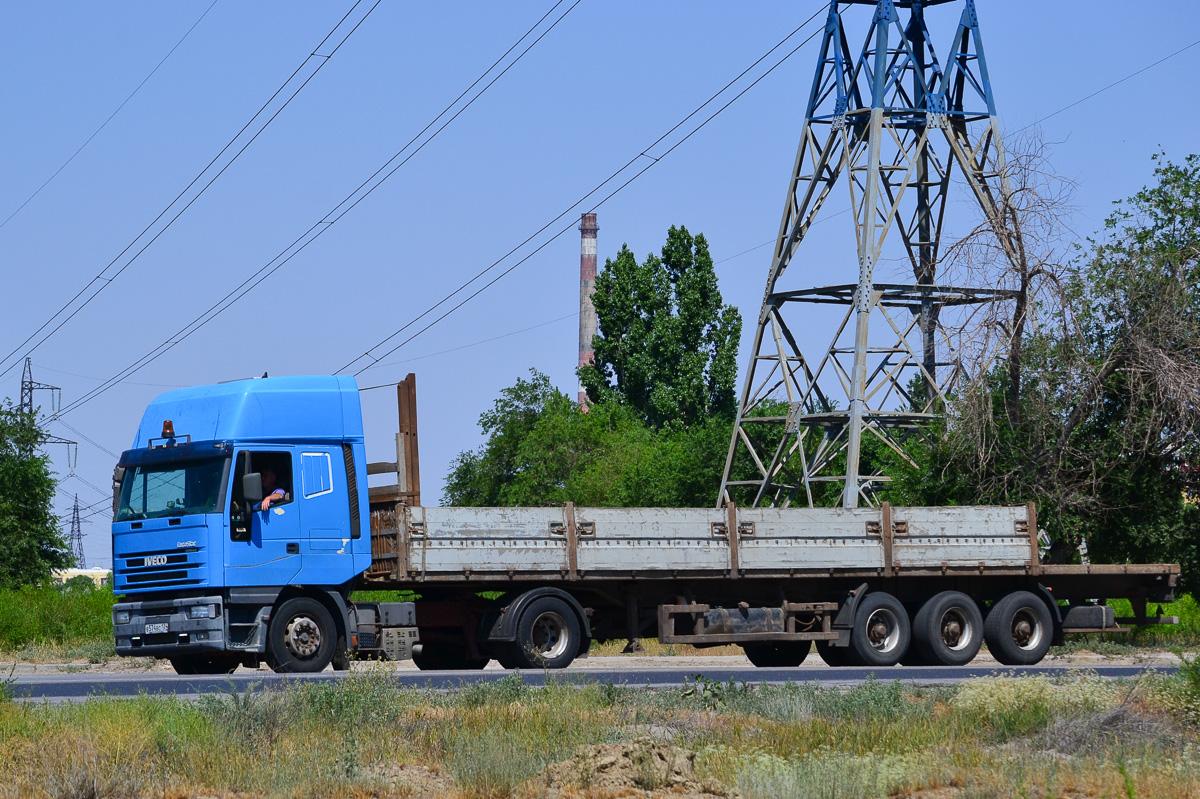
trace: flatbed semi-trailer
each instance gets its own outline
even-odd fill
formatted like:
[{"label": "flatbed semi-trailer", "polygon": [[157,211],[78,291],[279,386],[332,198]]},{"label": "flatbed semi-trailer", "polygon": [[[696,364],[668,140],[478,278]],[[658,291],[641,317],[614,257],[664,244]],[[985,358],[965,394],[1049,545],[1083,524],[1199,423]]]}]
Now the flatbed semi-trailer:
[{"label": "flatbed semi-trailer", "polygon": [[[984,642],[1002,664],[1034,664],[1066,632],[1120,632],[1125,623],[1170,622],[1147,613],[1147,603],[1170,601],[1180,576],[1177,564],[1053,565],[1040,563],[1035,508],[1031,505],[978,507],[627,509],[566,506],[539,508],[438,508],[419,505],[412,382],[400,387],[401,427],[395,463],[366,463],[357,387],[349,377],[265,378],[168,392],[148,407],[132,449],[123,453],[114,477],[114,586],[123,599],[113,610],[118,654],[168,657],[180,672],[214,672],[263,661],[282,672],[344,667],[351,656],[413,658],[421,668],[479,669],[493,659],[510,668],[562,668],[587,651],[593,641],[657,636],[663,643],[739,644],[757,666],[798,666],[815,646],[831,665],[960,664],[972,660]],[[413,601],[355,602],[352,593],[365,588],[412,592]],[[1118,620],[1102,599],[1130,598],[1136,615]],[[271,471],[284,490],[263,508],[263,475]],[[398,485],[367,487],[369,474],[397,472]]]}]

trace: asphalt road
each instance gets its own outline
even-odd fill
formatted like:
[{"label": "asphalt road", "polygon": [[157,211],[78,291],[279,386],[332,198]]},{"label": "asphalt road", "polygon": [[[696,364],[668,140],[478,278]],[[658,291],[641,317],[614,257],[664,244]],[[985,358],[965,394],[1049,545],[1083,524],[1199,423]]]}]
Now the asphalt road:
[{"label": "asphalt road", "polygon": [[[525,684],[539,686],[552,679],[567,684],[611,683],[633,689],[678,687],[698,675],[721,683],[729,680],[775,684],[805,682],[833,686],[859,685],[870,678],[914,684],[950,684],[973,678],[994,676],[1067,675],[1080,669],[1076,666],[997,667],[993,666],[942,667],[846,668],[761,669],[739,666],[690,668],[618,668],[522,673]],[[169,695],[193,698],[202,694],[276,689],[298,682],[331,682],[345,679],[348,673],[328,671],[310,675],[282,675],[264,671],[241,671],[228,676],[181,676],[167,673],[109,674],[100,673],[30,674],[15,676],[10,686],[15,699],[27,701],[81,701],[93,697],[131,697],[141,695]],[[400,669],[391,676],[399,685],[450,691],[470,684],[494,682],[509,674],[502,670],[420,672]],[[1111,679],[1135,677],[1147,673],[1172,673],[1178,669],[1167,666],[1090,665],[1087,672]]]}]

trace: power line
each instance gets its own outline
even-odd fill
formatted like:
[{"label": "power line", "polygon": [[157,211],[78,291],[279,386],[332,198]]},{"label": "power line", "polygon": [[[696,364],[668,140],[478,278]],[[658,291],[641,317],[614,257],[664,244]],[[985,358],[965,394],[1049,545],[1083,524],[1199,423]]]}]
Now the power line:
[{"label": "power line", "polygon": [[70,164],[133,98],[154,75],[209,13],[219,0],[213,1],[166,54],[134,89],[103,122],[40,186],[0,223],[0,229],[5,226]]},{"label": "power line", "polygon": [[[1177,50],[1173,53],[1166,55],[1156,61],[1141,68],[1137,71],[1131,72],[1125,77],[1119,78],[1102,89],[1098,89],[1085,97],[1081,97],[1072,103],[1031,122],[1023,127],[1016,128],[1009,136],[1014,136],[1019,133],[1023,133],[1033,127],[1039,125],[1043,122],[1084,103],[1096,96],[1104,94],[1104,92],[1115,88],[1128,80],[1138,77],[1142,72],[1146,72],[1164,62],[1168,61],[1200,44],[1200,38],[1197,40]],[[712,265],[723,264],[729,260],[745,256],[768,245],[775,244],[776,239],[770,239],[743,251],[733,256],[714,261]],[[851,209],[846,209],[829,216],[823,217],[814,222],[814,226],[832,218],[848,213]]]},{"label": "power line", "polygon": [[81,477],[73,471],[60,481],[60,483],[73,479],[77,480],[89,488],[99,493],[100,495],[111,498],[111,491],[107,491],[98,487]]},{"label": "power line", "polygon": [[[451,353],[507,338],[547,326],[564,320],[578,317],[579,313],[575,312],[563,316],[524,328],[471,343],[432,353],[407,358],[392,362],[377,364],[378,367],[394,365],[401,363],[409,363]],[[360,392],[368,391],[383,388],[394,388],[396,383],[387,383],[373,386],[359,388]]]},{"label": "power line", "polygon": [[[253,276],[245,281],[236,289],[216,304],[186,327],[180,330],[174,341],[169,339],[161,344],[142,358],[135,362],[101,385],[88,394],[63,409],[62,413],[72,410],[106,391],[115,383],[122,382],[124,378],[133,374],[159,357],[167,351],[198,330],[234,303],[239,297],[235,296],[236,292],[261,276],[266,277],[271,275],[290,260],[324,232],[331,224],[339,219],[359,202],[367,196],[393,173],[389,172],[384,178],[373,186],[361,197],[332,220],[328,218],[330,216],[349,201],[354,193],[349,196],[330,213],[319,222],[299,237],[287,248],[269,262]],[[637,178],[674,149],[680,145],[710,121],[714,117],[711,117],[695,129],[686,137],[659,156],[651,156],[644,150],[615,172],[591,191],[586,194],[578,201],[557,217],[548,223],[520,244],[515,247],[491,265],[467,281],[454,291],[410,321],[370,349],[380,346],[393,338],[411,325],[431,312],[472,284],[481,277],[489,272],[509,257],[550,227],[564,215],[601,189],[617,177],[627,169],[634,163],[644,157],[652,159],[652,162],[641,170],[631,178],[599,202],[593,208],[598,207],[624,188],[631,182]],[[363,354],[374,359],[371,364],[354,373],[358,374],[379,362],[382,358],[386,357],[400,347],[409,342],[452,313],[464,304],[495,283],[499,279],[505,276],[518,266],[527,260],[550,243],[563,235],[572,228],[568,226],[554,235],[552,238],[548,240],[508,269],[501,273],[499,277],[485,285],[478,291],[469,296],[462,302],[452,308],[446,313],[436,319],[429,325],[423,328],[400,344],[385,353],[377,358],[369,354],[370,350]],[[1133,77],[1176,56],[1200,43],[1200,40],[1169,55],[1164,57],[1141,69],[1093,93],[1082,99],[1060,109],[1030,125],[1037,124],[1070,108],[1096,96]],[[759,62],[755,62],[740,75],[728,84],[719,92],[695,110],[653,144],[647,150],[651,149],[655,145],[668,136],[708,104],[743,75]],[[777,67],[785,60],[795,53],[798,49],[817,35],[813,34],[794,50],[777,63],[769,70],[761,76],[753,83],[720,109],[713,116],[720,113],[730,104],[741,96],[745,92]],[[763,57],[764,58],[793,36],[813,19],[818,15],[816,13],[798,28],[790,34]],[[364,356],[360,355],[352,360],[337,372],[343,371],[351,366]],[[367,180],[363,186],[386,168],[391,162],[390,160]],[[314,230],[317,230],[316,234],[305,240]],[[283,260],[271,267],[279,258],[283,258]],[[288,251],[294,248],[297,248],[289,255],[287,255]],[[429,140],[420,145],[423,147]],[[441,115],[434,120],[435,123]],[[478,98],[478,93],[473,100]],[[459,113],[466,108],[460,109]],[[459,97],[465,95],[466,91]],[[440,131],[440,128],[434,135]]]},{"label": "power line", "polygon": [[49,420],[59,423],[88,443],[112,457],[120,459],[120,455],[100,444],[83,433],[56,415],[52,415]]},{"label": "power line", "polygon": [[356,377],[443,320],[574,227],[574,220],[525,256],[501,272],[497,276],[428,324],[378,357],[371,355],[371,351],[387,342],[467,288],[603,188],[642,158],[650,159],[649,163],[590,208],[589,212],[594,211],[633,182],[694,135],[813,39],[821,30],[814,32],[663,153],[657,156],[648,155],[651,150],[715,100],[755,67],[790,40],[819,15],[819,10],[800,25],[650,145],[553,219],[507,253],[378,343],[340,368],[338,372],[345,371],[364,357],[370,358],[372,362],[353,373]]},{"label": "power line", "polygon": [[[41,365],[39,369],[55,373],[99,382],[103,382],[104,378],[76,373],[52,368]],[[151,383],[124,381],[129,385],[170,388],[182,388],[187,386],[180,384]]]},{"label": "power line", "polygon": [[[1113,82],[1102,88],[1068,105],[1063,107],[1040,119],[1024,127],[1017,131],[1017,134],[1025,130],[1049,119],[1084,102],[1129,80],[1134,77],[1143,73],[1156,66],[1163,63],[1200,44],[1200,39],[1194,42],[1138,70],[1118,80]],[[554,220],[553,220],[528,239],[527,239],[500,259],[499,259],[486,269],[465,283],[453,292],[445,297],[436,304],[415,318],[384,340],[386,342],[415,322],[427,314],[432,310],[442,304],[451,297],[455,295],[472,283],[485,273],[489,271],[506,258],[522,246],[544,230],[572,209],[576,206],[574,205]],[[465,300],[452,308],[449,312],[439,317],[434,322],[418,331],[417,333],[407,339],[374,360],[367,366],[360,369],[354,373],[356,376],[366,370],[374,367],[382,358],[386,357],[430,328],[452,313],[468,301],[476,296],[484,290],[494,284],[499,278],[490,282],[481,289],[473,294]],[[659,156],[650,164],[627,182],[595,206],[588,210],[594,210],[623,188],[642,174],[670,152],[686,140],[686,138],[679,142],[660,156]],[[572,225],[561,231],[536,250],[525,257],[508,269],[501,273],[500,278],[506,275],[534,254],[554,240],[560,237],[570,230],[574,223],[572,221]],[[721,260],[714,263],[714,265],[742,256],[759,249],[770,244],[775,243],[775,238],[732,256]],[[584,195],[589,196],[612,179],[636,160],[638,159],[636,158],[620,170],[619,170],[602,183],[588,195]],[[850,209],[843,209],[845,210],[817,221],[825,221],[849,212]],[[338,370],[340,372],[352,365],[363,356],[358,356],[345,366]],[[797,49],[802,46],[815,37],[815,33],[798,46]],[[786,56],[780,62],[775,65],[776,67],[792,55],[796,51],[794,50]],[[799,28],[798,28],[782,41],[785,41],[799,31]],[[814,13],[814,17],[812,17],[800,26],[803,27],[809,23],[816,16]],[[760,80],[772,71],[775,67],[770,70],[758,79]],[[701,106],[706,105],[714,99],[718,95],[714,95],[715,96]],[[689,134],[688,139],[693,134],[699,130],[699,127]],[[674,130],[674,128],[658,140],[659,141]],[[364,355],[371,357],[369,349]],[[713,118],[711,117],[700,126],[701,127]],[[724,110],[724,108],[729,106],[727,105],[721,108],[717,113]],[[784,42],[780,42],[780,45],[776,45],[776,48],[772,48],[771,52]],[[644,151],[638,156],[646,155],[646,151]],[[738,99],[741,95],[740,93],[734,100]],[[753,83],[747,89],[751,88],[754,84]],[[652,149],[653,145],[652,145],[647,150]],[[725,89],[721,89],[722,93]],[[654,144],[658,144],[657,140]],[[728,88],[728,83],[725,88]],[[376,346],[380,346],[378,343]],[[745,72],[742,73],[744,76]]]},{"label": "power line", "polygon": [[[327,55],[319,52],[326,43],[342,26],[363,0],[357,0],[351,8],[242,128],[184,188],[121,252],[90,280],[64,305],[0,361],[1,364],[17,353],[75,304],[93,285],[100,284],[91,294],[25,352],[26,357],[52,336],[93,300],[135,261],[199,199],[266,129],[332,58],[341,47],[383,0],[377,0]],[[221,167],[201,189],[135,253],[111,275],[105,274],[120,260],[195,186],[268,108],[306,66],[315,59],[316,65],[295,90]],[[13,368],[19,360],[0,372],[1,377]]]},{"label": "power line", "polygon": [[399,160],[402,155],[494,70],[551,15],[566,0],[559,0],[537,22],[466,89],[402,148],[319,220],[261,268],[169,338],[101,384],[61,410],[60,416],[88,402],[146,366],[206,325],[248,293],[246,289],[268,278],[306,248],[346,214],[377,189],[399,169],[435,138],[560,23],[582,0],[577,0],[570,6],[460,108],[404,158]]},{"label": "power line", "polygon": [[1166,56],[1113,82],[1102,88],[1029,124],[1014,133],[1020,133],[1091,99],[1193,48],[1200,44],[1199,39]]}]

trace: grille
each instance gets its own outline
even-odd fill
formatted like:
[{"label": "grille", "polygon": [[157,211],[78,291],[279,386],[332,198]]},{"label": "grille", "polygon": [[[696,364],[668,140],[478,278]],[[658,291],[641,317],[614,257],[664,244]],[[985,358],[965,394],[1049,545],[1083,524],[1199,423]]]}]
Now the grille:
[{"label": "grille", "polygon": [[197,585],[204,583],[199,570],[203,565],[201,549],[195,547],[182,550],[174,549],[167,551],[131,553],[118,558],[117,583],[122,583],[131,590],[140,590]]}]

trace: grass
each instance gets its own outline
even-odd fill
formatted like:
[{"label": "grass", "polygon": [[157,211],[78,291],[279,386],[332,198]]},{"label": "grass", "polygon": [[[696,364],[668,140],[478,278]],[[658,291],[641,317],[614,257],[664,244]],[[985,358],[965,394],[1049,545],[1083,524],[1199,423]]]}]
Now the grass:
[{"label": "grass", "polygon": [[111,615],[114,597],[110,587],[96,588],[88,580],[63,586],[48,585],[23,587],[18,589],[0,590],[0,651],[37,655],[40,649],[88,660],[111,657],[113,653],[113,632]]},{"label": "grass", "polygon": [[282,689],[213,694],[196,701],[144,696],[129,700],[98,698],[80,704],[36,705],[0,701],[0,797],[133,796],[364,797],[453,796],[480,799],[568,796],[724,795],[736,790],[748,799],[782,796],[846,799],[910,796],[922,791],[941,797],[1094,796],[1195,797],[1200,790],[1200,664],[1190,660],[1180,676],[1117,685],[1082,674],[1058,681],[1043,677],[983,680],[929,690],[876,681],[845,690],[804,684],[770,686],[696,679],[676,688],[653,691],[596,684],[527,686],[518,675],[448,693],[399,687],[384,670],[358,673],[342,681],[293,684]]}]

